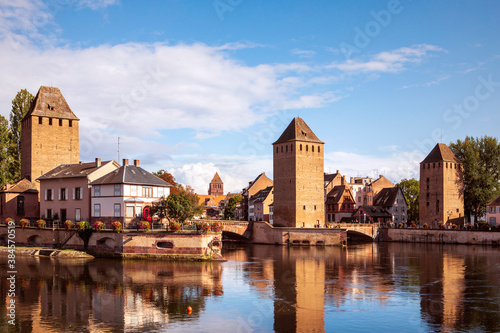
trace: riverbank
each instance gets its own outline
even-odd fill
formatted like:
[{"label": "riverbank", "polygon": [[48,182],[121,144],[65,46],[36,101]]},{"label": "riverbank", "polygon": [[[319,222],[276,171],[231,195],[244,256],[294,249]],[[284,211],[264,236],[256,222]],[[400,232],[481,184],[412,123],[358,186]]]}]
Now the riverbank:
[{"label": "riverbank", "polygon": [[377,240],[381,242],[423,243],[453,244],[474,245],[489,245],[498,246],[500,243],[500,232],[482,231],[452,230],[419,229],[405,229],[379,228]]},{"label": "riverbank", "polygon": [[[84,259],[92,259],[95,257],[85,252],[68,249],[53,249],[41,247],[15,247],[15,256],[42,256],[56,258],[61,258]],[[0,246],[0,255],[5,254],[5,255],[9,254],[9,249],[5,246]]]}]

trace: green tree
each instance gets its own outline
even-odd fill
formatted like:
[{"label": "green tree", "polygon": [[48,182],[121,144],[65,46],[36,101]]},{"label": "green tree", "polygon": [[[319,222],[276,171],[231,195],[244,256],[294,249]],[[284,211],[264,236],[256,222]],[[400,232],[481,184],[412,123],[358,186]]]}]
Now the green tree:
[{"label": "green tree", "polygon": [[186,220],[192,218],[194,215],[194,211],[191,199],[187,194],[188,193],[183,192],[178,194],[171,194],[166,200],[167,216],[169,220],[172,219],[176,220],[182,223]]},{"label": "green tree", "polygon": [[418,180],[413,178],[411,179],[402,179],[398,184],[397,182],[396,187],[400,187],[408,203],[408,222],[412,221],[419,222],[419,202],[420,184]]},{"label": "green tree", "polygon": [[240,202],[244,199],[243,198],[241,195],[237,195],[232,197],[228,200],[228,202],[224,210],[224,219],[229,220],[235,219],[234,218],[234,212],[236,205],[236,203]]},{"label": "green tree", "polygon": [[480,138],[476,138],[467,136],[464,141],[460,140],[450,143],[450,148],[461,161],[463,165],[464,194],[464,202],[465,214],[469,216],[473,215],[476,221],[484,214],[486,204],[492,200],[500,194],[500,145],[497,139],[492,137],[486,136]]},{"label": "green tree", "polygon": [[10,138],[10,131],[8,122],[6,118],[0,115],[0,187],[11,182],[10,177],[8,173],[8,169],[10,162],[9,154]]},{"label": "green tree", "polygon": [[21,122],[23,118],[28,112],[34,100],[34,96],[25,89],[23,89],[18,92],[16,96],[12,101],[12,107],[10,115],[10,141],[9,148],[10,161],[8,169],[11,178],[15,181],[19,180],[21,169],[21,128],[22,130]]}]

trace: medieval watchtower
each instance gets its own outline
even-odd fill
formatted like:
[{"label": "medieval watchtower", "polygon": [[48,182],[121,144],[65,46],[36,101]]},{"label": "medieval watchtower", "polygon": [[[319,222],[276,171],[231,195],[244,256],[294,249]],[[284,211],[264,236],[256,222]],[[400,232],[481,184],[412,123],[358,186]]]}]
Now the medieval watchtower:
[{"label": "medieval watchtower", "polygon": [[41,86],[29,111],[22,120],[21,143],[21,177],[33,181],[43,174],[61,164],[79,163],[79,120],[72,111],[58,88],[52,87]]},{"label": "medieval watchtower", "polygon": [[295,117],[279,138],[273,145],[274,193],[274,225],[288,227],[311,227],[324,224],[324,159],[323,142],[319,140],[302,118]]},{"label": "medieval watchtower", "polygon": [[419,210],[420,220],[424,223],[446,222],[463,223],[464,210],[463,183],[463,173],[461,161],[457,157],[445,143],[438,143],[424,160],[420,164],[420,201]]},{"label": "medieval watchtower", "polygon": [[223,184],[223,183],[220,177],[217,172],[216,173],[213,178],[209,185],[208,195],[224,195]]}]

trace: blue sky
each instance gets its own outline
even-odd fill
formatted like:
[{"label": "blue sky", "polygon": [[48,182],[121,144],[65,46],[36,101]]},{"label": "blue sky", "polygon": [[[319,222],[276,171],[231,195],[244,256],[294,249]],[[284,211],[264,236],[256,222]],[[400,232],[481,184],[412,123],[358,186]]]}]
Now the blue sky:
[{"label": "blue sky", "polygon": [[385,175],[395,183],[403,178],[418,177],[418,164],[437,142],[448,143],[467,136],[498,136],[500,93],[500,45],[498,41],[500,1],[329,1],[185,0],[141,1],[87,0],[5,0],[0,2],[0,109],[3,116],[8,116],[15,93],[24,87],[34,94],[42,84],[59,87],[73,110],[80,119],[80,159],[90,161],[97,157],[117,160],[117,138],[120,137],[120,158],[140,159],[142,166],[151,171],[167,169],[182,183],[191,185],[202,195],[215,171],[219,171],[227,191],[238,191],[262,171],[272,177],[272,145],[294,116],[301,116],[325,144],[325,172],[339,171],[348,177]]}]

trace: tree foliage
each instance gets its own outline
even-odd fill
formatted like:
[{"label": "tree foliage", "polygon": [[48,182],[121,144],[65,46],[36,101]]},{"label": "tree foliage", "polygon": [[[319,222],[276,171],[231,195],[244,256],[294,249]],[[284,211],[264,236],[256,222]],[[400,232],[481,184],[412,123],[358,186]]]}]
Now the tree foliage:
[{"label": "tree foliage", "polygon": [[10,162],[9,148],[10,144],[10,131],[8,122],[6,118],[0,115],[0,187],[3,186],[11,181],[11,178],[8,172],[8,169]]},{"label": "tree foliage", "polygon": [[234,218],[234,212],[236,205],[236,203],[240,202],[244,199],[243,198],[241,195],[237,195],[232,197],[228,200],[228,202],[224,210],[224,219],[229,220],[235,219]]},{"label": "tree foliage", "polygon": [[18,92],[16,96],[12,101],[12,107],[10,115],[10,141],[9,148],[10,161],[8,171],[11,177],[14,181],[19,180],[21,168],[21,131],[22,129],[21,122],[23,118],[28,112],[34,100],[34,96],[25,89],[23,89]]},{"label": "tree foliage", "polygon": [[418,180],[413,178],[411,179],[403,179],[395,186],[402,189],[403,194],[404,194],[408,204],[408,221],[419,221],[419,204],[420,184]]},{"label": "tree foliage", "polygon": [[476,138],[467,136],[464,141],[460,140],[449,145],[451,149],[461,161],[463,165],[464,191],[464,202],[465,214],[469,216],[474,215],[476,222],[478,218],[484,214],[486,204],[495,198],[500,194],[500,145],[497,139],[492,137],[486,136],[480,138]]}]

